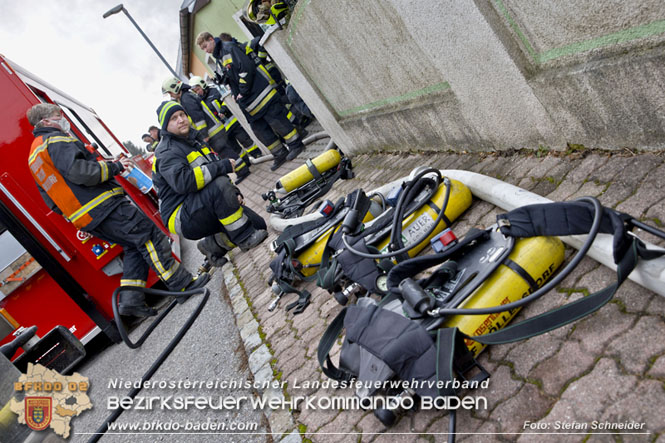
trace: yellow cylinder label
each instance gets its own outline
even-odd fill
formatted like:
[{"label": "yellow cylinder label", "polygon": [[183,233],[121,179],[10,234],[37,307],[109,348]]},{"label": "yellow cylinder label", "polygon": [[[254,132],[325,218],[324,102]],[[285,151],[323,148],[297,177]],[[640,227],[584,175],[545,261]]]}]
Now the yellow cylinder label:
[{"label": "yellow cylinder label", "polygon": [[[523,268],[533,279],[536,283],[537,287],[541,287],[553,274],[563,261],[564,257],[564,247],[561,241],[555,237],[534,237],[530,238],[517,239],[515,246],[508,258]],[[467,299],[460,307],[472,309],[503,305],[522,299],[534,291],[525,280],[514,271],[506,266],[500,265]],[[453,316],[446,321],[442,327],[457,327],[467,335],[474,336],[495,332],[503,327],[515,316],[519,308],[508,311],[486,315],[459,315]],[[486,346],[469,339],[465,339],[466,345],[476,357]]]}]

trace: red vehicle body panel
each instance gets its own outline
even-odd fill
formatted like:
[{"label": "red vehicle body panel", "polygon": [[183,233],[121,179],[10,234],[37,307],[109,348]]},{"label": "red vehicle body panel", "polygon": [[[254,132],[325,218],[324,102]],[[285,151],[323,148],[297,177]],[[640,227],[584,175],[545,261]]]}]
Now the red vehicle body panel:
[{"label": "red vehicle body panel", "polygon": [[[117,265],[123,249],[117,245],[111,245],[97,238],[83,239],[77,229],[60,215],[50,210],[43,201],[28,167],[28,156],[33,137],[32,128],[26,117],[26,110],[40,102],[51,102],[62,106],[72,126],[72,133],[85,143],[101,145],[96,152],[107,160],[121,152],[128,152],[93,111],[62,92],[30,74],[0,56],[0,159],[0,202],[25,228],[29,233],[85,291],[84,297],[90,300],[104,319],[112,320],[111,294],[119,285],[121,273],[109,276],[102,270],[112,262]],[[15,327],[38,326],[37,336],[43,336],[56,325],[62,325],[70,329],[76,337],[85,343],[99,330],[90,315],[45,270],[37,271],[7,295],[0,293],[0,314]],[[145,194],[122,178],[117,179],[131,198],[177,245],[178,239],[167,232],[160,218],[154,191]],[[140,159],[137,165],[149,175],[150,164]],[[147,286],[153,285],[159,280],[151,270]],[[0,346],[14,338],[11,333],[5,337],[0,336]]]}]

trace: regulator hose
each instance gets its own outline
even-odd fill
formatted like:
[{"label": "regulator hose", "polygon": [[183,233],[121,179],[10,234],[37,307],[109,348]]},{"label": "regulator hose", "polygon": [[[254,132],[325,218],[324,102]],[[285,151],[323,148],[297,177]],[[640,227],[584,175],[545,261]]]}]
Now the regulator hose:
[{"label": "regulator hose", "polygon": [[414,248],[427,238],[436,228],[442,220],[449,201],[451,186],[450,180],[446,177],[441,178],[440,172],[434,168],[429,168],[420,172],[407,186],[399,198],[393,218],[393,223],[391,231],[391,244],[401,244],[401,240],[394,240],[400,237],[401,227],[403,214],[407,198],[418,182],[424,175],[431,173],[436,173],[437,183],[436,189],[442,180],[446,188],[445,196],[442,207],[432,227],[410,246],[406,246],[390,252],[381,254],[376,254],[368,253],[354,249],[349,243],[344,233],[341,237],[346,249],[352,253],[363,258],[376,259],[390,258],[405,253]]},{"label": "regulator hose", "polygon": [[[585,201],[592,204],[594,208],[594,217],[590,231],[585,242],[568,264],[559,273],[540,288],[528,296],[517,301],[510,303],[493,307],[469,309],[470,308],[436,308],[436,316],[455,315],[482,315],[505,312],[516,308],[520,308],[539,298],[554,288],[580,263],[592,245],[599,230],[603,213],[603,209],[599,201],[593,197],[581,197],[576,201]],[[390,286],[389,290],[394,293],[402,295],[401,290],[397,287]]]}]

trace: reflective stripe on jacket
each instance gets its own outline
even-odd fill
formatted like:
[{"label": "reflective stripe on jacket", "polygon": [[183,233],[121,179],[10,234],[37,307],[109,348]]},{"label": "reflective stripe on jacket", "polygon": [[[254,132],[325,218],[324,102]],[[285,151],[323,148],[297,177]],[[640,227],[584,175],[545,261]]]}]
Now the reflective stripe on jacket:
[{"label": "reflective stripe on jacket", "polygon": [[176,211],[186,199],[189,194],[199,191],[219,176],[232,172],[231,164],[228,160],[220,158],[208,145],[197,140],[197,134],[193,131],[186,137],[182,137],[163,131],[161,141],[155,153],[155,158],[153,164],[153,184],[158,192],[160,212],[163,221],[171,230],[175,222]]},{"label": "reflective stripe on jacket", "polygon": [[29,168],[38,185],[41,194],[48,206],[59,211],[79,229],[91,230],[109,214],[122,200],[123,190],[113,178],[124,169],[119,162],[98,161],[94,155],[85,149],[84,145],[77,139],[66,134],[55,128],[37,128],[33,133],[36,137],[32,144],[28,161]]}]

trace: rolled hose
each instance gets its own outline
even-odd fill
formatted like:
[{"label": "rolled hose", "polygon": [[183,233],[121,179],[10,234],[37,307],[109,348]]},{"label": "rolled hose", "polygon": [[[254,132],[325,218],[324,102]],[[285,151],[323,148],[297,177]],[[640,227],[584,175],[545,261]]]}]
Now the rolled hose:
[{"label": "rolled hose", "polygon": [[[509,211],[522,206],[543,203],[553,203],[551,200],[500,180],[477,173],[461,170],[449,170],[443,169],[439,173],[449,178],[464,183],[475,197],[494,205],[505,211]],[[628,278],[634,282],[660,295],[665,297],[665,256],[647,261],[641,259]],[[597,235],[593,243],[587,252],[588,256],[616,272],[616,266],[613,259],[612,235],[602,233]],[[323,214],[315,213],[300,217],[289,219],[282,219],[274,214],[270,218],[270,223],[273,228],[281,233],[286,227],[321,218]],[[392,181],[372,190],[368,194],[379,192],[385,195],[390,189],[417,174],[423,167],[413,169],[410,175]],[[586,235],[560,237],[563,242],[576,249],[580,249],[587,239]],[[648,249],[662,249],[648,242],[643,240]]]}]

